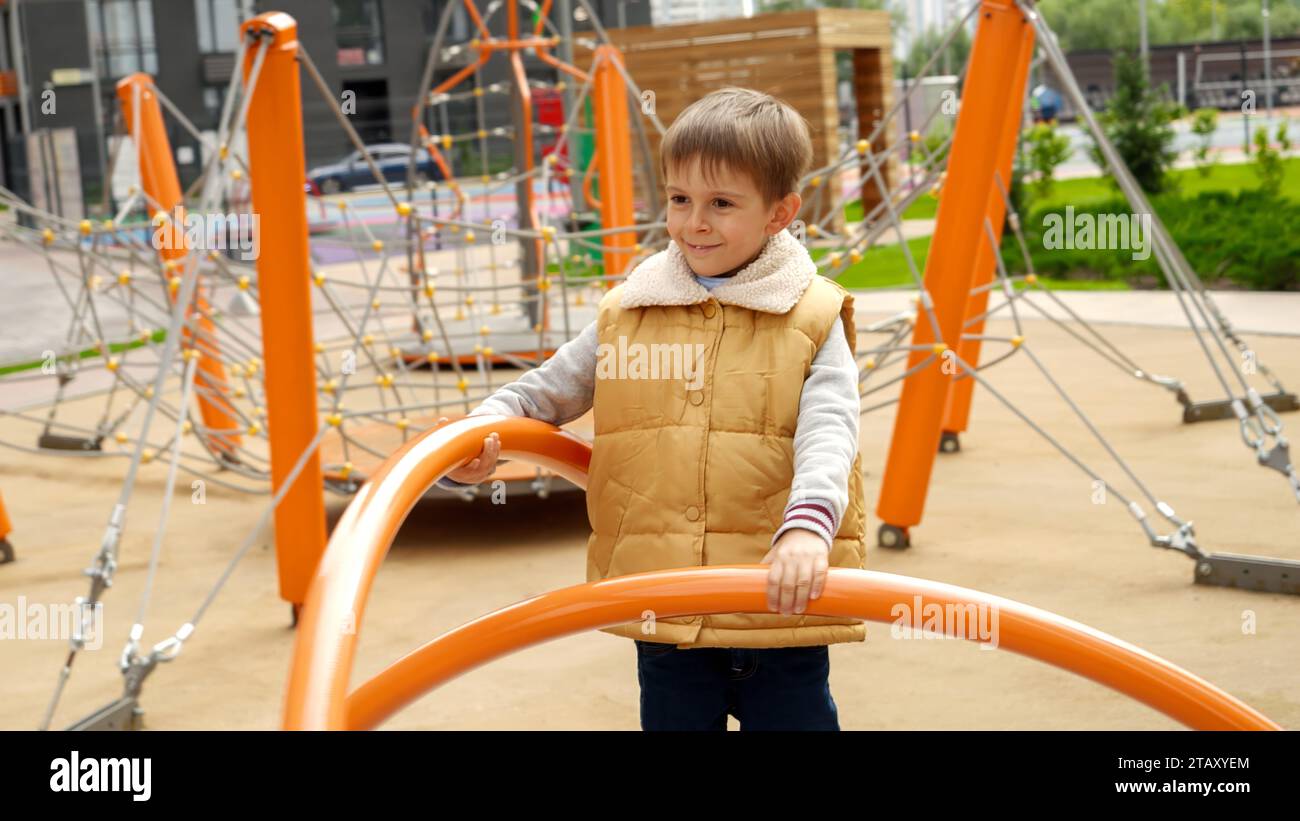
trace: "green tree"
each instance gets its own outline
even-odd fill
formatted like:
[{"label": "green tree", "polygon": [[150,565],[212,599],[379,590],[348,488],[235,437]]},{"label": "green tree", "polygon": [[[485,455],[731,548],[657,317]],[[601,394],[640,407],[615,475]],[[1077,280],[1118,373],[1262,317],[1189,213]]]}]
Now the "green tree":
[{"label": "green tree", "polygon": [[1218,124],[1218,110],[1213,108],[1199,108],[1194,113],[1190,131],[1197,137],[1197,144],[1193,152],[1194,161],[1199,173],[1203,176],[1209,176],[1215,163],[1208,157],[1212,139]]},{"label": "green tree", "polygon": [[1275,197],[1280,193],[1284,175],[1283,157],[1290,149],[1291,145],[1288,133],[1288,122],[1284,120],[1278,124],[1276,137],[1279,147],[1275,148],[1270,144],[1267,126],[1262,126],[1257,129],[1254,136],[1255,157],[1253,168],[1260,181],[1260,190],[1269,196]]},{"label": "green tree", "polygon": [[[1228,2],[1226,11],[1221,11],[1221,21],[1220,35],[1221,39],[1261,39],[1263,30],[1260,2],[1253,2]],[[1300,6],[1281,0],[1274,0],[1270,5],[1270,34],[1273,38],[1290,36],[1300,33]]]},{"label": "green tree", "polygon": [[[1148,37],[1151,45],[1218,39],[1258,39],[1262,34],[1261,0],[1154,0],[1148,3]],[[1136,49],[1138,44],[1138,2],[1131,0],[1042,0],[1036,6],[1059,37],[1061,48],[1066,52],[1091,49]],[[1270,30],[1273,38],[1300,35],[1300,5],[1291,0],[1274,0],[1271,4]]]},{"label": "green tree", "polygon": [[[931,27],[913,41],[903,62],[909,78],[916,78],[925,64],[937,50],[947,32]],[[966,63],[972,46],[971,36],[964,26],[963,27],[956,32],[952,41],[949,45],[950,53],[947,63],[952,73],[958,73]],[[935,74],[943,72],[944,58],[940,57],[930,69],[930,73]],[[896,68],[896,72],[901,78],[901,72]]]},{"label": "green tree", "polygon": [[[1138,4],[1132,0],[1089,0],[1082,2],[1075,0],[1041,0],[1036,7],[1057,36],[1062,50],[1066,52],[1089,49],[1136,49],[1138,45]],[[1148,13],[1148,35],[1155,35],[1161,24]],[[1160,42],[1158,38],[1151,36],[1151,42]],[[1149,4],[1149,12],[1156,4]]]},{"label": "green tree", "polygon": [[[872,10],[890,10],[888,0],[759,0],[757,7],[758,13],[789,11],[817,8],[838,8]],[[891,10],[891,16],[897,13]]]},{"label": "green tree", "polygon": [[1069,157],[1071,152],[1071,144],[1068,136],[1059,132],[1054,122],[1041,122],[1035,124],[1029,131],[1026,139],[1028,146],[1028,166],[1035,176],[1033,187],[1035,195],[1041,199],[1049,197],[1053,191],[1055,169]]},{"label": "green tree", "polygon": [[[1168,187],[1167,171],[1177,156],[1172,146],[1175,135],[1171,123],[1174,118],[1175,106],[1165,101],[1162,96],[1151,89],[1139,59],[1125,52],[1119,52],[1115,57],[1116,89],[1107,109],[1100,115],[1101,127],[1143,190],[1149,193],[1159,193]],[[1094,144],[1092,157],[1103,166],[1100,149]]]}]

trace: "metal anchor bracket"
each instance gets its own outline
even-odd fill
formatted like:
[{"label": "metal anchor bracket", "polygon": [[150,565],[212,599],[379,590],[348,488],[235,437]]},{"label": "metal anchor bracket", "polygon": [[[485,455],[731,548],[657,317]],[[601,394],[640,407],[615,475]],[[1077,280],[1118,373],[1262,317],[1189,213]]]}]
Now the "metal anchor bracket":
[{"label": "metal anchor bracket", "polygon": [[1260,446],[1257,450],[1257,459],[1259,464],[1278,471],[1287,477],[1298,502],[1300,502],[1300,476],[1291,460],[1289,453],[1289,443],[1284,439],[1279,438],[1274,447],[1266,451]]},{"label": "metal anchor bracket", "polygon": [[536,495],[541,499],[547,499],[550,493],[552,481],[552,477],[548,474],[538,475],[531,483],[531,488]]},{"label": "metal anchor bracket", "polygon": [[1175,393],[1179,402],[1185,406],[1191,405],[1191,401],[1181,380],[1173,377],[1150,374],[1138,369],[1134,375],[1140,379],[1145,379]]},{"label": "metal anchor bracket", "polygon": [[92,578],[91,590],[87,600],[92,604],[98,601],[104,590],[112,586],[113,578],[117,564],[116,557],[123,529],[123,522],[125,515],[125,506],[119,503],[115,506],[101,542],[101,546],[92,566],[83,570],[83,574]]},{"label": "metal anchor bracket", "polygon": [[1169,505],[1163,502],[1157,504],[1158,511],[1178,528],[1172,534],[1164,535],[1158,534],[1147,520],[1147,514],[1135,500],[1129,504],[1129,511],[1139,523],[1146,534],[1151,545],[1181,552],[1194,559],[1201,559],[1204,555],[1200,550],[1196,542],[1193,522],[1180,520]]},{"label": "metal anchor bracket", "polygon": [[136,623],[132,629],[130,639],[124,648],[119,663],[124,679],[124,688],[122,696],[88,716],[69,726],[67,730],[140,730],[143,725],[143,711],[138,704],[144,683],[160,663],[170,662],[176,658],[183,648],[183,643],[192,634],[194,627],[192,623],[187,623],[174,635],[156,644],[147,656],[141,656],[138,652],[138,643],[143,631],[143,625]]}]

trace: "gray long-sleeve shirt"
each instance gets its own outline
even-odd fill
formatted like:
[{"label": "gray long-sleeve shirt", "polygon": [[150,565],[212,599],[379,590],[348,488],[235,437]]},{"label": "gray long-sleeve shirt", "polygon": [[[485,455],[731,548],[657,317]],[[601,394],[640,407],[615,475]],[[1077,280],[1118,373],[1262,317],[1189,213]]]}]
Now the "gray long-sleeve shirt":
[{"label": "gray long-sleeve shirt", "polygon": [[[790,528],[803,528],[818,534],[829,546],[847,506],[849,474],[858,448],[860,409],[857,365],[840,322],[836,322],[815,357],[801,392],[794,444],[794,475],[782,525],[773,536],[773,543]],[[593,405],[598,343],[594,320],[543,364],[497,390],[468,415],[494,414],[529,417],[560,426],[584,415]],[[445,489],[461,489],[469,486],[443,477],[438,484]],[[712,285],[704,278],[699,278],[705,287]]]}]

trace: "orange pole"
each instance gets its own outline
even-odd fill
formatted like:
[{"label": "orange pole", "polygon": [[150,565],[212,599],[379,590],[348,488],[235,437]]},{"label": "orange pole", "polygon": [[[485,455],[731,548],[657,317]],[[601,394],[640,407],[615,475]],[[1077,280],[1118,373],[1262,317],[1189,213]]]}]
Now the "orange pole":
[{"label": "orange pole", "polygon": [[[1023,29],[1015,77],[1009,92],[1018,104],[1006,106],[998,153],[998,178],[1001,188],[996,181],[989,197],[987,212],[988,223],[992,226],[995,243],[981,242],[976,256],[973,288],[993,281],[1007,208],[1003,190],[1009,195],[1016,147],[1020,133],[1023,109],[1019,102],[1023,100],[1034,48],[1034,28],[1027,25]],[[954,380],[950,391],[942,428],[944,432],[959,433],[967,429],[975,379],[966,377]],[[959,344],[959,357],[972,366],[978,365],[981,349],[981,339],[962,339]],[[967,311],[967,318],[979,316],[987,310],[990,291],[986,290],[970,295]],[[965,328],[965,333],[974,336],[983,335],[986,320],[982,318]]]},{"label": "orange pole", "polygon": [[[959,343],[974,272],[973,265],[980,246],[987,243],[984,223],[997,166],[997,155],[987,147],[1000,145],[1007,106],[1019,107],[1020,97],[1011,93],[1024,30],[1031,26],[1009,0],[983,0],[949,159],[947,179],[940,202],[931,247],[937,250],[927,257],[924,286],[931,298],[943,344],[954,348]],[[908,361],[909,370],[932,356],[931,364],[905,379],[876,513],[885,525],[904,529],[920,522],[939,440],[952,373],[928,319],[919,312],[911,343],[924,347],[911,351]]]},{"label": "orange pole", "polygon": [[7,513],[2,496],[0,496],[0,540],[4,540],[12,531],[12,524]]},{"label": "orange pole", "polygon": [[[247,128],[253,211],[259,215],[262,240],[258,265],[262,331],[273,493],[278,493],[304,452],[314,441],[318,432],[306,199],[302,178],[305,165],[296,20],[283,13],[269,12],[243,22],[240,34],[247,40],[256,35],[267,52],[248,107]],[[304,603],[310,581],[326,545],[326,526],[319,451],[312,452],[293,484],[274,511],[280,596],[295,605]],[[247,48],[243,69],[246,84],[259,48]]]},{"label": "orange pole", "polygon": [[544,62],[576,79],[580,82],[585,83],[588,79],[588,75],[584,72],[552,56],[546,51],[544,47],[539,47],[536,51],[536,56]]},{"label": "orange pole", "polygon": [[7,563],[14,560],[14,552],[13,547],[7,542],[7,537],[12,530],[12,525],[7,513],[2,496],[0,496],[0,564]]},{"label": "orange pole", "polygon": [[[485,25],[477,10],[475,0],[463,0],[468,13],[479,32],[479,36],[486,40],[490,39],[491,35]],[[517,35],[517,26],[510,35],[513,39]]]},{"label": "orange pole", "polygon": [[[598,170],[600,187],[599,200],[602,228],[634,227],[632,164],[626,86],[616,65],[622,65],[622,56],[616,47],[605,45],[595,49],[598,62],[592,89],[593,115],[598,149],[593,161]],[[607,247],[602,256],[606,277],[622,274],[632,260],[632,250],[636,243],[635,231],[604,235],[602,244]]]},{"label": "orange pole", "polygon": [[[509,49],[510,68],[514,81],[512,88],[512,99],[516,130],[514,154],[520,177],[516,184],[516,193],[519,229],[537,232],[541,226],[535,204],[532,172],[535,166],[533,136],[533,104],[522,53],[517,49]],[[521,239],[521,269],[533,282],[525,293],[538,298],[535,307],[529,306],[530,321],[544,330],[549,330],[549,311],[542,284],[546,277],[544,240],[540,235],[531,239]],[[514,2],[507,2],[507,31],[512,40],[518,37],[518,8]]]},{"label": "orange pole", "polygon": [[[349,506],[337,526],[307,597],[287,687],[283,725],[285,729],[356,729],[373,727],[430,689],[506,653],[580,631],[640,620],[648,608],[660,618],[699,614],[767,612],[765,565],[673,569],[608,579],[544,594],[480,618],[410,653],[348,696],[347,692],[361,623],[375,576],[397,532],[410,510],[439,477],[476,456],[487,433],[499,432],[503,457],[528,459],[585,488],[591,445],[552,425],[520,417],[482,416],[466,418],[422,433],[390,457]],[[939,605],[943,612],[987,612],[986,633],[978,638],[1075,672],[1114,688],[1197,729],[1279,729],[1276,724],[1222,690],[1150,653],[1062,617],[1020,603],[950,585],[882,573],[832,568],[822,597],[809,603],[808,614],[897,622],[899,603],[927,614],[929,605]],[[964,624],[944,623],[944,634],[967,638]]]},{"label": "orange pole", "polygon": [[[142,189],[148,195],[147,208],[151,220],[161,213],[168,221],[157,230],[174,241],[162,243],[159,253],[169,280],[178,280],[191,256],[185,241],[185,216],[182,191],[173,161],[171,148],[152,77],[142,72],[123,77],[115,88],[128,130],[139,126],[139,133],[131,133],[137,147]],[[197,311],[199,332],[197,340],[187,324],[183,333],[183,348],[198,348],[200,383],[208,392],[198,394],[198,400],[209,446],[226,457],[232,457],[241,440],[237,416],[226,398],[230,391],[216,339],[216,332],[203,286],[200,281],[191,307],[187,308],[187,319]],[[169,289],[173,301],[176,295]],[[138,100],[139,111],[134,110]]]}]

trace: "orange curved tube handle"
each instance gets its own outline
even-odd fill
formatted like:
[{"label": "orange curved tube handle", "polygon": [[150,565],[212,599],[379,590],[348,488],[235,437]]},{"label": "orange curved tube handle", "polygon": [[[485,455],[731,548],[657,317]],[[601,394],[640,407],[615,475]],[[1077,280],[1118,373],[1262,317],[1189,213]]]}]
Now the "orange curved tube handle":
[{"label": "orange curved tube handle", "polygon": [[[977,618],[946,620],[942,634],[986,642],[1087,677],[1129,696],[1193,728],[1205,730],[1274,730],[1282,728],[1238,699],[1178,666],[1125,642],[1068,619],[1028,605],[952,585],[881,572],[831,568],[822,597],[808,604],[806,614],[898,623],[903,613],[915,613],[916,626],[937,606],[939,613],[986,613],[981,624],[994,627],[987,639],[977,633]],[[660,571],[618,577],[543,594],[483,616],[420,647],[360,686],[346,701],[345,720],[337,729],[370,729],[433,688],[495,658],[555,638],[607,626],[643,620],[643,612],[651,609],[657,619],[699,614],[766,613],[767,567],[734,565]]]},{"label": "orange curved tube handle", "polygon": [[[477,456],[484,437],[495,430],[501,438],[501,456],[532,461],[585,488],[591,451],[589,444],[547,423],[521,418],[481,414],[427,430],[397,451],[360,491],[339,522],[316,573],[303,610],[286,694],[284,729],[349,729],[373,727],[433,687],[509,652],[572,633],[639,620],[647,608],[661,618],[683,615],[766,612],[766,566],[724,566],[670,570],[613,578],[551,592],[507,607],[456,629],[403,658],[348,696],[348,687],[365,606],[379,567],[408,512],[440,476]],[[1197,729],[1277,729],[1277,725],[1237,699],[1167,661],[1093,629],[1033,607],[959,587],[884,573],[831,569],[823,596],[809,604],[808,614],[896,621],[896,606],[976,606],[998,614],[998,646],[1051,663],[1119,690]]]}]

